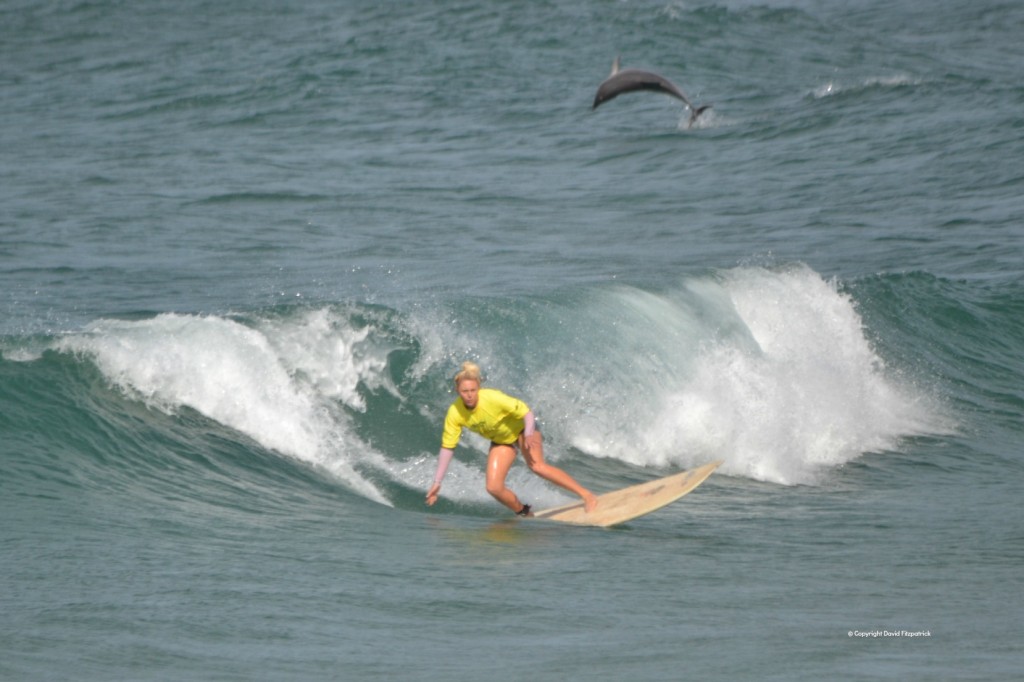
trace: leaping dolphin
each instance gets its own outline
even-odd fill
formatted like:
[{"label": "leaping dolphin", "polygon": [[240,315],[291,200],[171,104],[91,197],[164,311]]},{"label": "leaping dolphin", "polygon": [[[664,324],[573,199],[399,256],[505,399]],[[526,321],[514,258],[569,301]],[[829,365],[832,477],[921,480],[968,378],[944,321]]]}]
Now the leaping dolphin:
[{"label": "leaping dolphin", "polygon": [[630,69],[620,70],[620,60],[617,56],[613,63],[611,74],[599,86],[591,110],[623,93],[639,90],[650,90],[663,92],[679,99],[691,110],[687,128],[691,127],[698,117],[706,110],[713,106],[710,104],[698,107],[694,106],[683,92],[669,80],[658,74],[652,72],[636,69]]}]

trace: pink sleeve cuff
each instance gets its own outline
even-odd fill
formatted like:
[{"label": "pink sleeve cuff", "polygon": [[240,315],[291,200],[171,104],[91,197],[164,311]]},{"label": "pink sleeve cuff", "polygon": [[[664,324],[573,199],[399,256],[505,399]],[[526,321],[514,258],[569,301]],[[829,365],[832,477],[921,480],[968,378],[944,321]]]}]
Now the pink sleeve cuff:
[{"label": "pink sleeve cuff", "polygon": [[536,429],[535,418],[531,409],[523,416],[524,424],[523,435],[527,437],[532,436]]}]

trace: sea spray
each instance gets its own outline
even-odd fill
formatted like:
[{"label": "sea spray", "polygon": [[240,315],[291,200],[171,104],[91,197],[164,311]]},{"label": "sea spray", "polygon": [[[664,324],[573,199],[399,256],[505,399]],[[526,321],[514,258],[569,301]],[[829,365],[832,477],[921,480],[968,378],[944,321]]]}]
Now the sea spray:
[{"label": "sea spray", "polygon": [[870,452],[896,448],[900,438],[940,428],[926,397],[905,386],[872,349],[853,300],[808,267],[801,266],[778,270],[744,267],[684,283],[680,288],[659,294],[626,288],[603,294],[573,314],[590,319],[588,336],[578,338],[570,360],[558,362],[553,373],[561,379],[559,390],[541,389],[547,407],[558,410],[559,430],[577,449],[594,456],[615,458],[641,466],[688,467],[710,459],[724,458],[723,473],[786,484],[815,483],[823,472]]},{"label": "sea spray", "polygon": [[303,310],[299,315],[260,320],[256,323],[274,349],[277,357],[291,376],[300,376],[323,398],[341,401],[352,409],[365,412],[366,402],[358,389],[360,382],[372,389],[382,387],[395,392],[386,374],[387,356],[391,346],[381,346],[378,342],[385,337],[369,325],[355,327],[348,316],[328,307]]},{"label": "sea spray", "polygon": [[[342,388],[335,384],[323,394],[324,377],[319,375],[313,383],[295,373],[295,366],[311,366],[301,354],[282,357],[281,350],[300,347],[292,337],[308,326],[308,319],[274,342],[263,332],[226,317],[167,314],[140,321],[100,320],[88,326],[82,333],[66,336],[57,347],[89,357],[112,384],[154,408],[170,413],[187,407],[248,436],[265,447],[330,470],[347,482],[357,492],[384,504],[387,498],[353,467],[362,459],[373,457],[366,446],[353,436],[347,417],[329,398],[338,394],[358,407],[353,386]],[[327,359],[350,356],[345,350],[335,350]],[[349,367],[342,363],[340,372],[333,375],[336,381]],[[344,336],[336,335],[334,344],[345,344]],[[350,341],[358,342],[362,333],[355,333]]]}]

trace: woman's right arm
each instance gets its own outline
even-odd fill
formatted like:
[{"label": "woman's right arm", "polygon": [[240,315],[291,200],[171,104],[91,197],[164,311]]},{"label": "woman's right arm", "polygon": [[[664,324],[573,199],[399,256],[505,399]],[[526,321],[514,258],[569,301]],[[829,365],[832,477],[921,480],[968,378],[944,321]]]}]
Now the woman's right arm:
[{"label": "woman's right arm", "polygon": [[454,453],[452,449],[442,447],[439,452],[437,469],[436,470],[433,484],[426,496],[426,502],[428,506],[432,506],[437,500],[439,492],[441,488],[441,484],[446,474],[449,465]]}]

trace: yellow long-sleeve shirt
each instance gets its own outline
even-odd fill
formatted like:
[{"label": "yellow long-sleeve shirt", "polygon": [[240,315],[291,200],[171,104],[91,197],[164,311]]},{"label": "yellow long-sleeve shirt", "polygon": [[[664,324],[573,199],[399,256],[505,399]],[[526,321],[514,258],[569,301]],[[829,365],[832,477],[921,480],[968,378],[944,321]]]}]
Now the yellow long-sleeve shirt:
[{"label": "yellow long-sleeve shirt", "polygon": [[524,429],[524,416],[531,410],[525,403],[496,389],[481,388],[478,393],[478,402],[473,410],[468,409],[460,397],[453,402],[446,415],[442,440],[442,448],[454,449],[459,442],[463,428],[467,428],[496,443],[503,444],[513,444]]}]

